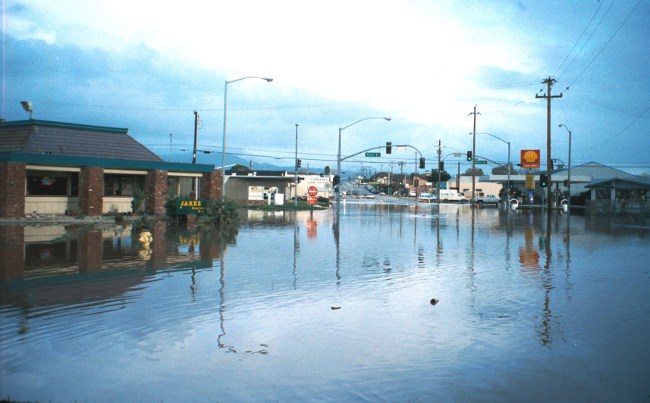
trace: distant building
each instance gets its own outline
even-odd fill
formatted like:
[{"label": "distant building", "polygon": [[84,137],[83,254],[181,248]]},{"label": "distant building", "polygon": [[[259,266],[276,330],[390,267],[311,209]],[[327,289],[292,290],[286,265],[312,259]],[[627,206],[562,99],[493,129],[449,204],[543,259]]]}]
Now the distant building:
[{"label": "distant building", "polygon": [[194,191],[197,196],[206,199],[221,198],[221,175],[212,165],[173,163],[165,162],[129,135],[127,129],[36,120],[0,122],[0,218],[22,217],[28,214],[78,214],[92,216],[113,212],[128,212],[132,210],[131,202],[140,195],[144,197],[140,209],[152,214],[163,214],[165,202],[168,196],[184,196]]}]

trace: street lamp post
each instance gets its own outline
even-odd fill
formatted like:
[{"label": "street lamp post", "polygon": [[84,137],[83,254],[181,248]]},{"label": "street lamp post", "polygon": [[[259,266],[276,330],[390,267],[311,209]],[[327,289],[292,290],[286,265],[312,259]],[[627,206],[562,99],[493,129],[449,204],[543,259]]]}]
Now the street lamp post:
[{"label": "street lamp post", "polygon": [[[338,142],[337,165],[337,169],[336,173],[341,180],[341,136],[342,131],[356,124],[366,120],[377,119],[383,119],[390,122],[391,118],[389,117],[368,117],[356,121],[346,126],[339,128],[338,133]],[[341,183],[340,181],[336,188],[337,217],[338,217],[340,210],[339,211],[340,203]]]},{"label": "street lamp post", "polygon": [[569,137],[568,160],[567,181],[568,199],[567,201],[568,203],[567,208],[568,206],[568,210],[570,213],[571,201],[571,153],[572,133],[570,129],[565,125],[563,124],[559,124],[559,127],[563,127],[567,130]]},{"label": "street lamp post", "polygon": [[297,189],[298,183],[298,128],[299,124],[296,123],[295,126],[296,127],[295,134],[295,154],[294,177],[295,175],[294,182],[294,205],[297,209],[298,203]]},{"label": "street lamp post", "polygon": [[511,170],[510,149],[511,143],[502,139],[495,135],[490,133],[484,132],[480,132],[477,134],[485,134],[490,136],[506,144],[507,144],[508,150],[507,173],[507,198],[506,202],[508,202],[510,195],[510,182]]},{"label": "street lamp post", "polygon": [[224,86],[223,130],[222,158],[222,162],[221,166],[222,172],[222,201],[226,200],[225,199],[226,179],[225,173],[226,165],[226,143],[227,121],[227,104],[228,84],[247,79],[255,78],[264,80],[271,83],[274,79],[266,77],[248,76],[229,81],[226,79]]}]

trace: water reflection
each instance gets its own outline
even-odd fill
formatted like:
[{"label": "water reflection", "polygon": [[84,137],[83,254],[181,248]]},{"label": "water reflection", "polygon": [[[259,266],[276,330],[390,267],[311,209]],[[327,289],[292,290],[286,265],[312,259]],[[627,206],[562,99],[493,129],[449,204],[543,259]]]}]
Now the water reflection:
[{"label": "water reflection", "polygon": [[[136,393],[144,400],[198,400],[214,395],[227,400],[443,400],[447,397],[481,396],[488,400],[504,400],[537,391],[541,400],[597,400],[606,388],[592,379],[611,377],[626,384],[616,396],[632,398],[647,385],[648,368],[640,364],[628,371],[629,362],[650,357],[641,335],[647,334],[649,306],[644,291],[648,285],[648,226],[626,227],[613,234],[615,226],[589,218],[556,216],[549,222],[542,211],[509,212],[458,205],[379,204],[372,203],[343,204],[339,224],[330,210],[308,212],[242,212],[240,229],[227,237],[216,231],[149,225],[150,239],[141,228],[108,226],[99,228],[0,226],[2,370],[6,380],[0,398],[10,395],[21,400],[127,400]],[[80,365],[92,379],[111,379],[111,392],[95,386],[90,392],[74,369]],[[151,378],[174,379],[173,385],[150,386]],[[616,304],[601,304],[603,291],[616,295]],[[625,268],[617,267],[620,256],[628,256]],[[134,365],[122,374],[125,361]],[[575,384],[584,395],[573,395]],[[570,375],[572,387],[562,387]],[[80,364],[70,366],[69,356]],[[586,364],[593,370],[583,375]]]}]

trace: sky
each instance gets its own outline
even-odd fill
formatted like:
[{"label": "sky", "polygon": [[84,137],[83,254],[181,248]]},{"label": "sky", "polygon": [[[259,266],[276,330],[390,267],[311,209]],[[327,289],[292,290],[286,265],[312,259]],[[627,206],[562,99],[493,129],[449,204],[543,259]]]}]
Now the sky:
[{"label": "sky", "polygon": [[[547,157],[547,108],[545,79],[554,79],[551,106],[551,157],[568,164],[570,129],[572,166],[594,161],[635,173],[650,173],[650,97],[650,0],[525,1],[335,0],[320,2],[305,0],[172,1],[116,0],[2,0],[2,93],[0,117],[8,121],[29,119],[19,101],[32,101],[34,119],[123,128],[166,161],[191,162],[194,133],[194,111],[198,112],[198,162],[221,166],[224,121],[224,91],[227,86],[227,162],[251,161],[254,168],[266,163],[293,168],[297,133],[299,159],[314,172],[336,165],[340,127],[343,158],[368,149],[382,153],[380,158],[360,155],[345,160],[342,171],[415,171],[419,151],[426,160],[426,171],[436,167],[438,143],[448,171],[460,163],[461,172],[470,167],[464,155],[471,148],[476,117],[476,155],[501,164],[508,162],[507,141],[511,149],[510,161],[519,163],[521,149],[540,149],[543,163]],[[385,155],[385,142],[409,146]],[[270,83],[255,77],[274,78]]]}]

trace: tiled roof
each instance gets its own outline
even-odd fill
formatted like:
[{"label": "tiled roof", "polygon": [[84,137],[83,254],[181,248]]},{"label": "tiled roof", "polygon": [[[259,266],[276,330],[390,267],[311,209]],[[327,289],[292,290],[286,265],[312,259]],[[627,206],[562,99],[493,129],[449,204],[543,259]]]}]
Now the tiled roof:
[{"label": "tiled roof", "polygon": [[145,161],[162,161],[159,157],[129,135],[127,129],[73,124],[38,120],[29,120],[25,121],[9,122],[0,123],[0,152],[12,152],[95,158],[100,158]]}]

